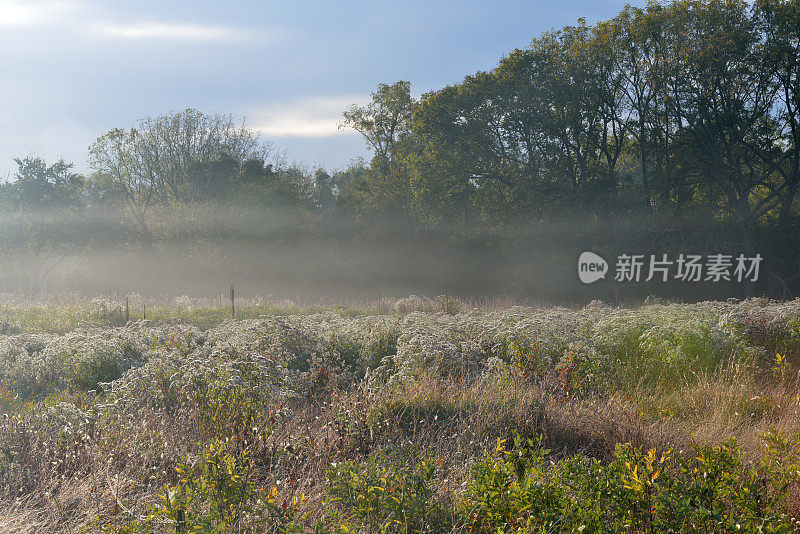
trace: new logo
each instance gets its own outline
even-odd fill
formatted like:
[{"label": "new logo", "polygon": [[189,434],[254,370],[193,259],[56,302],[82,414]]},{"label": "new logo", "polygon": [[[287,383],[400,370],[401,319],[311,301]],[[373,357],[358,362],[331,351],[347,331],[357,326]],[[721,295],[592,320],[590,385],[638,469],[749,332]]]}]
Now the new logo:
[{"label": "new logo", "polygon": [[581,281],[586,284],[590,284],[598,280],[603,279],[608,271],[608,264],[603,258],[591,252],[583,252],[580,256],[578,262],[578,274]]}]

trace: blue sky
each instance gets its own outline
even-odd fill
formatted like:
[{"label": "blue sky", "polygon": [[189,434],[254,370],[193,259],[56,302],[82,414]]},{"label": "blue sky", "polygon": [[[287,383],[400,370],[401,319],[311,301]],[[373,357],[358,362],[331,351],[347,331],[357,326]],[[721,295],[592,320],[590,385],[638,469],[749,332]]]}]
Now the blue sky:
[{"label": "blue sky", "polygon": [[244,119],[295,161],[337,169],[355,157],[368,155],[362,140],[354,133],[336,129],[343,109],[351,103],[365,103],[377,83],[410,80],[415,95],[461,80],[467,74],[492,68],[506,52],[526,46],[532,37],[548,29],[574,23],[581,16],[591,22],[614,16],[626,2],[609,0],[511,1],[322,1],[182,1],[0,0],[0,177],[7,177],[14,167],[12,156],[41,155],[51,160],[62,157],[84,171],[88,144],[113,127],[130,127],[139,118],[192,107],[207,113],[230,113]]}]

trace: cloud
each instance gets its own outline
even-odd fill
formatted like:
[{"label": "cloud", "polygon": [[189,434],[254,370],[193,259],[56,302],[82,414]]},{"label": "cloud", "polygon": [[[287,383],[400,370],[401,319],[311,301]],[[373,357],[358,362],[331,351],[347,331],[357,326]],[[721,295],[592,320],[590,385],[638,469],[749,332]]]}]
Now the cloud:
[{"label": "cloud", "polygon": [[256,40],[258,36],[255,32],[230,26],[194,24],[179,24],[156,22],[133,24],[100,24],[94,27],[94,33],[110,38],[136,40],[161,40],[207,42],[239,42]]},{"label": "cloud", "polygon": [[28,1],[0,0],[0,27],[28,27],[41,25],[56,21],[67,12],[76,7],[76,3],[63,0],[49,0],[34,2]]},{"label": "cloud", "polygon": [[96,10],[88,10],[89,5],[83,0],[0,0],[0,27],[34,28],[44,26],[54,26],[64,29],[73,30],[84,35],[92,35],[112,39],[135,40],[162,40],[200,42],[250,42],[267,38],[275,40],[291,37],[287,30],[275,28],[268,31],[256,31],[246,28],[214,24],[192,23],[176,23],[160,20],[132,22],[120,22],[118,17],[105,17],[97,14]]},{"label": "cloud", "polygon": [[250,114],[255,124],[253,128],[268,136],[281,137],[320,138],[334,136],[341,132],[338,126],[342,119],[342,112],[353,103],[364,102],[368,100],[368,96],[349,97],[340,96],[338,97],[307,97],[269,106],[255,111]]},{"label": "cloud", "polygon": [[40,0],[36,1],[8,0],[0,0],[0,27],[12,27],[31,28],[48,25],[77,31],[82,34],[109,39],[145,41],[224,42],[250,42],[267,38],[274,40],[290,38],[289,32],[281,29],[273,29],[269,31],[258,31],[232,26],[196,23],[175,23],[164,21],[119,22],[113,18],[93,16],[91,12],[79,9],[86,6],[82,0]]}]

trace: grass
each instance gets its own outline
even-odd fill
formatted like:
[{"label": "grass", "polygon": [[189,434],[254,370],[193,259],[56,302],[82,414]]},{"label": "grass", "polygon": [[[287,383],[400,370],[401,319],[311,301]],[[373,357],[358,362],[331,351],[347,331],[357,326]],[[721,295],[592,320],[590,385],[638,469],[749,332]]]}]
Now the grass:
[{"label": "grass", "polygon": [[800,302],[742,301],[644,305],[637,308],[616,308],[594,303],[583,308],[479,306],[452,298],[411,298],[363,305],[298,307],[291,303],[242,302],[234,322],[224,301],[146,301],[148,321],[132,315],[125,325],[118,305],[105,301],[5,302],[0,311],[0,530],[36,532],[521,532],[794,531],[800,507],[800,401],[797,372],[800,361]]}]

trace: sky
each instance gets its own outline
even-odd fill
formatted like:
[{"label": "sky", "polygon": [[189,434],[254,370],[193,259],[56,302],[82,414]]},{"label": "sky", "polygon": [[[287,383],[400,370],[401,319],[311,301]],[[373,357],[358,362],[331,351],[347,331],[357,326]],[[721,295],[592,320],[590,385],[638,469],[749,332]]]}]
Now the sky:
[{"label": "sky", "polygon": [[393,0],[285,0],[170,1],[136,0],[0,0],[0,178],[8,180],[15,168],[13,157],[41,156],[50,161],[63,157],[85,173],[88,146],[108,129],[133,127],[138,119],[193,107],[205,113],[232,114],[255,129],[291,162],[334,170],[345,167],[353,158],[370,156],[362,139],[355,132],[338,129],[342,111],[352,103],[364,104],[379,83],[410,80],[414,96],[460,81],[468,74],[493,68],[504,54],[528,45],[532,37],[549,29],[575,23],[580,16],[591,22],[613,17],[627,2],[608,0],[511,1],[499,0]]}]

